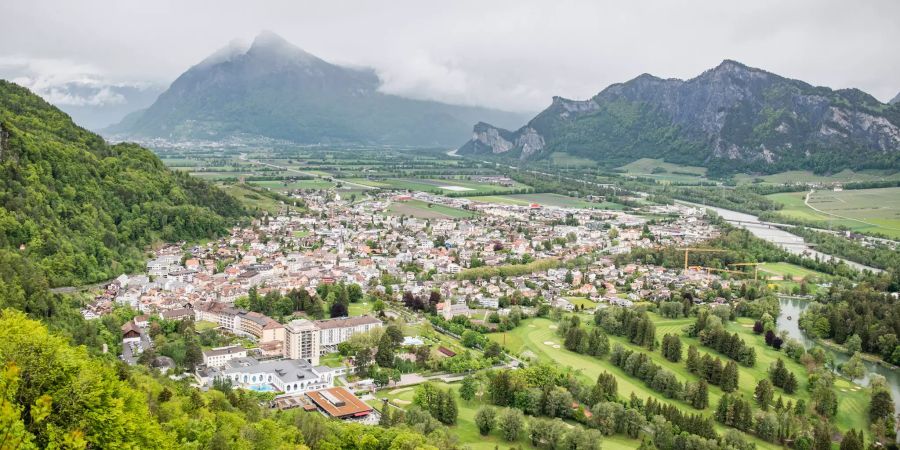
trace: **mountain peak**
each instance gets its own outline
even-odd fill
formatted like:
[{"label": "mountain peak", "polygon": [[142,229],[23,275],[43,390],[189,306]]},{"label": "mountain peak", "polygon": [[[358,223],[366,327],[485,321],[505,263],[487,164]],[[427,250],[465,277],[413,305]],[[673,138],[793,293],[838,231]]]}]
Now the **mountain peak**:
[{"label": "mountain peak", "polygon": [[251,48],[293,47],[295,47],[279,35],[269,30],[262,30],[254,39]]},{"label": "mountain peak", "polygon": [[320,61],[319,58],[292,44],[279,35],[271,31],[265,30],[258,34],[249,48],[246,53],[249,55],[262,55],[304,62]]}]

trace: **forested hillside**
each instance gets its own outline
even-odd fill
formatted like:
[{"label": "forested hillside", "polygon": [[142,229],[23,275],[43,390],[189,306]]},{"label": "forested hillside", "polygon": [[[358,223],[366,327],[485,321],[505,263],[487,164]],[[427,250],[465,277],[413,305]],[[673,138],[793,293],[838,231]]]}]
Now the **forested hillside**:
[{"label": "forested hillside", "polygon": [[[67,115],[24,88],[10,82],[0,81],[0,126],[3,134],[0,158],[0,259],[12,265],[21,258],[27,258],[42,270],[51,286],[86,283],[103,280],[143,267],[143,247],[158,239],[170,240],[195,239],[224,232],[229,224],[245,213],[238,202],[207,183],[170,170],[150,151],[133,144],[109,145],[99,136],[75,125]],[[0,273],[0,292],[15,280],[10,278],[11,267],[5,264]]]},{"label": "forested hillside", "polygon": [[252,449],[362,448],[379,449],[450,449],[458,446],[445,427],[429,428],[427,438],[417,430],[422,426],[400,424],[387,428],[331,421],[318,414],[309,414],[300,409],[282,412],[262,408],[259,404],[266,395],[221,386],[204,393],[184,382],[176,382],[118,362],[110,355],[90,356],[83,347],[72,347],[64,339],[50,334],[42,324],[12,310],[0,311],[0,414],[0,449],[60,448],[153,449]]}]

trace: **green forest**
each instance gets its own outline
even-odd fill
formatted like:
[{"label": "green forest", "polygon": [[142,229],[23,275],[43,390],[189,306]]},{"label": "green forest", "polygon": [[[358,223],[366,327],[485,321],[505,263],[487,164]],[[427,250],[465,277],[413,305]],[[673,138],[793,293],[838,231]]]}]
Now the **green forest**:
[{"label": "green forest", "polygon": [[198,239],[224,232],[228,225],[246,214],[238,202],[206,182],[170,170],[150,151],[134,144],[108,144],[99,136],[75,125],[69,116],[20,86],[0,80],[0,126],[4,135],[0,159],[0,250],[6,259],[27,258],[44,270],[50,286],[74,285],[105,280],[142,267],[145,246],[159,239],[170,241]]}]

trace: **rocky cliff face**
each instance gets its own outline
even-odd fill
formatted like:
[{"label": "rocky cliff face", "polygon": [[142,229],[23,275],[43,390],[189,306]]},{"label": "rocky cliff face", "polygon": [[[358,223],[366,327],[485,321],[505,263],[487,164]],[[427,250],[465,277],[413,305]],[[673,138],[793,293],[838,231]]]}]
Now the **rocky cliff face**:
[{"label": "rocky cliff face", "polygon": [[[540,158],[556,151],[563,151],[611,165],[619,165],[644,157],[663,158],[672,162],[707,166],[719,172],[745,171],[772,172],[791,169],[838,170],[848,167],[897,167],[900,160],[900,116],[889,106],[858,90],[835,90],[813,86],[728,60],[690,80],[664,79],[645,74],[625,83],[612,85],[589,100],[576,101],[555,97],[551,105],[518,131],[511,132],[480,123],[481,132],[460,149],[461,153],[487,151],[523,158]],[[489,135],[504,136],[502,152],[494,151],[499,143],[481,138]]]},{"label": "rocky cliff face", "polygon": [[900,103],[900,93],[898,93],[893,99],[889,101],[889,104],[896,104]]}]

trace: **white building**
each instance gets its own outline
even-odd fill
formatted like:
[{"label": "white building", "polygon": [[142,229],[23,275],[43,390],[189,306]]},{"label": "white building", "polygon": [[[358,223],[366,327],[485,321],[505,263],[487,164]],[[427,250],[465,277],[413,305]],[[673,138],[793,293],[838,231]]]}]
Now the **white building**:
[{"label": "white building", "polygon": [[222,378],[230,380],[233,386],[258,391],[272,391],[281,392],[286,396],[293,396],[300,395],[308,391],[323,389],[333,385],[334,372],[328,368],[314,366],[302,359],[288,359],[265,361],[259,361],[251,357],[230,359],[221,370],[212,369],[211,380]]},{"label": "white building", "polygon": [[203,363],[208,367],[214,367],[219,368],[224,366],[229,361],[236,358],[242,358],[247,357],[247,352],[245,348],[239,345],[214,348],[203,352]]},{"label": "white building", "polygon": [[382,322],[374,317],[366,315],[362,316],[321,320],[315,321],[315,326],[319,328],[320,332],[320,336],[319,340],[322,354],[333,352],[337,351],[337,345],[347,340],[354,334],[367,332],[371,330],[382,326]]}]

